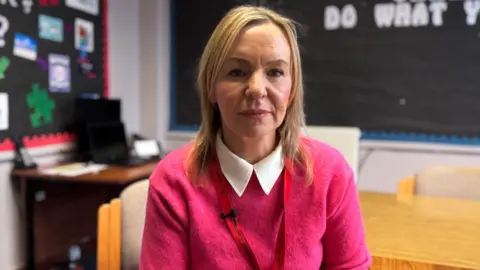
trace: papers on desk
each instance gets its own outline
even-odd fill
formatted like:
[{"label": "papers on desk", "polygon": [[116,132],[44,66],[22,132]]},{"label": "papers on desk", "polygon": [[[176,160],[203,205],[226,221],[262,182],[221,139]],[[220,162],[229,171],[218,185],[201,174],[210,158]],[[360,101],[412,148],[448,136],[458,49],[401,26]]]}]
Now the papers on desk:
[{"label": "papers on desk", "polygon": [[78,176],[84,174],[93,173],[97,173],[102,170],[106,169],[109,166],[101,164],[85,163],[77,162],[79,163],[74,163],[46,169],[42,170],[41,172],[45,174],[56,175],[66,176],[73,177]]}]

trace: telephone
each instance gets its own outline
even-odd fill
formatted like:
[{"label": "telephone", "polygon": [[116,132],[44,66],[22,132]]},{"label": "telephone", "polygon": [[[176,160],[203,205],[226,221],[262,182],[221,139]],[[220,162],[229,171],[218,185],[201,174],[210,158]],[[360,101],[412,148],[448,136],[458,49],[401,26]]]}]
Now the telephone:
[{"label": "telephone", "polygon": [[160,159],[164,157],[166,155],[165,154],[161,145],[160,142],[156,141],[157,140],[147,138],[141,135],[135,134],[133,134],[132,137],[133,150],[137,156],[147,158],[156,158]]},{"label": "telephone", "polygon": [[13,141],[15,148],[14,169],[30,169],[37,168],[37,165],[33,160],[30,154],[23,144],[22,139],[12,137],[11,140]]}]

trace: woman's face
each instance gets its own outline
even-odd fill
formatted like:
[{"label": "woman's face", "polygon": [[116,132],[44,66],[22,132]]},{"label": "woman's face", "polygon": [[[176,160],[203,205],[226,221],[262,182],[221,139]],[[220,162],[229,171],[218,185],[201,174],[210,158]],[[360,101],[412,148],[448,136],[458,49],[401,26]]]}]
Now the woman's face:
[{"label": "woman's face", "polygon": [[292,86],[291,65],[290,61],[291,55],[290,47],[286,38],[281,30],[273,24],[261,24],[244,29],[240,34],[234,46],[232,51],[221,70],[214,91],[214,101],[218,104],[221,116],[223,129],[233,133],[239,137],[259,137],[274,133],[284,120]]}]

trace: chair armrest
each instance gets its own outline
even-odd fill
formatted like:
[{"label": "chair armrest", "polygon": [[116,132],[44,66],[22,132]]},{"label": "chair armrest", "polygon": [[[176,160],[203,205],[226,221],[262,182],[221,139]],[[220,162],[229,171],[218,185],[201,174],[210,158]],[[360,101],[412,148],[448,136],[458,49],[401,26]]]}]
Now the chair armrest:
[{"label": "chair armrest", "polygon": [[97,270],[109,270],[109,248],[110,242],[109,238],[110,238],[109,232],[110,220],[110,205],[106,203],[101,205],[98,209],[97,214],[98,218],[97,219]]},{"label": "chair armrest", "polygon": [[101,205],[98,210],[97,233],[97,270],[121,270],[121,200],[117,198],[110,200],[110,203],[106,203]]}]

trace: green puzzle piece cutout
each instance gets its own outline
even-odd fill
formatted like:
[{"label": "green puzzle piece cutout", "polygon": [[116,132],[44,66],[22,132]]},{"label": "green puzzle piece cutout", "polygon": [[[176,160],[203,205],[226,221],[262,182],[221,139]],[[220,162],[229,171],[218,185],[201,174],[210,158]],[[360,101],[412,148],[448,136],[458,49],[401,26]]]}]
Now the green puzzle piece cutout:
[{"label": "green puzzle piece cutout", "polygon": [[26,96],[28,107],[34,111],[30,115],[30,120],[32,127],[38,127],[43,124],[47,124],[52,123],[53,119],[52,115],[55,108],[55,101],[49,98],[48,91],[40,88],[39,84],[32,84],[32,91]]},{"label": "green puzzle piece cutout", "polygon": [[10,59],[4,56],[0,58],[0,79],[4,79],[5,77],[5,72],[9,66],[10,64]]}]

